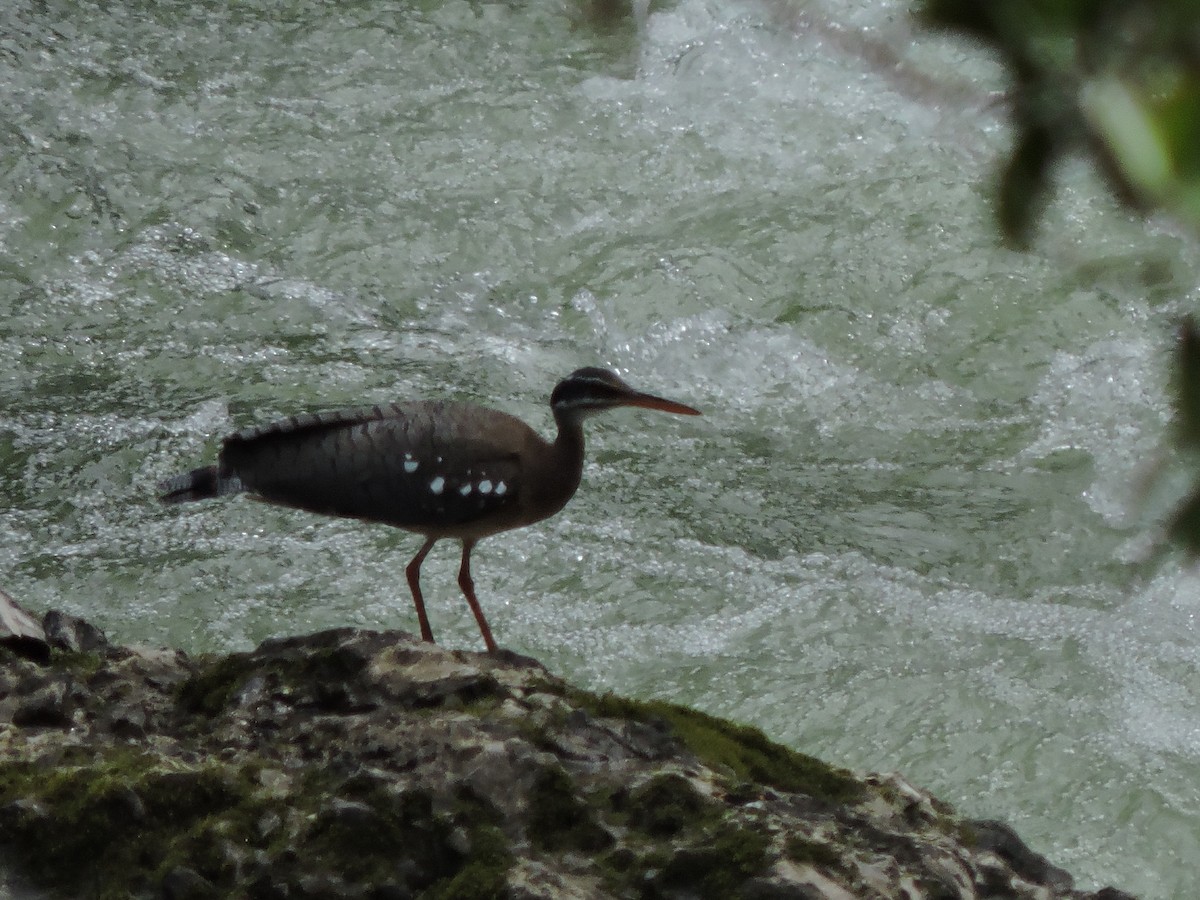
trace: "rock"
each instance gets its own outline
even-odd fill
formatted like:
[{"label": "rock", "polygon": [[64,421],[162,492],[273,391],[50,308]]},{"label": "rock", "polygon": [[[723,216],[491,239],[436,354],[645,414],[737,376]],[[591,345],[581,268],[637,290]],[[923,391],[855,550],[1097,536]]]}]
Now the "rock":
[{"label": "rock", "polygon": [[973,834],[976,845],[979,849],[994,852],[1006,862],[1018,876],[1032,883],[1043,884],[1062,890],[1070,889],[1073,885],[1073,879],[1067,872],[1050,864],[1046,858],[1028,848],[1012,828],[1003,822],[992,820],[971,820],[965,824]]},{"label": "rock", "polygon": [[61,681],[53,681],[40,686],[21,700],[14,711],[11,720],[14,725],[22,727],[39,727],[66,728],[71,722],[71,707],[66,683]]},{"label": "rock", "polygon": [[108,646],[107,638],[99,628],[78,617],[55,610],[51,610],[44,616],[42,624],[46,637],[50,645],[58,649],[74,652],[91,652]]},{"label": "rock", "polygon": [[894,775],[857,776],[771,742],[762,733],[679,706],[591,694],[565,683],[527,657],[446,651],[403,634],[342,629],[266,642],[252,652],[192,658],[178,652],[116,647],[80,620],[56,616],[47,627],[60,649],[42,669],[16,656],[0,657],[0,712],[12,710],[0,748],[0,843],[20,878],[61,897],[158,896],[171,900],[242,896],[259,900],[507,897],[511,900],[594,900],[626,897],[767,900],[851,900],[858,897],[1126,900],[1112,888],[1093,895],[1073,889],[1070,876],[1033,852],[1003,823],[962,820],[945,804]]}]

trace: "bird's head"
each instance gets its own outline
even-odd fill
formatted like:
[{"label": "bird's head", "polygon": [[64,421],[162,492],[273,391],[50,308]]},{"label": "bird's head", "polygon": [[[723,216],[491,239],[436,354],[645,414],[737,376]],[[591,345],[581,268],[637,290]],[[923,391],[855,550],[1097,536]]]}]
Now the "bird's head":
[{"label": "bird's head", "polygon": [[699,411],[689,406],[657,396],[637,391],[611,371],[595,367],[585,367],[573,372],[557,384],[552,393],[550,401],[555,417],[560,421],[579,421],[599,412],[623,406],[637,407],[683,415],[700,415]]}]

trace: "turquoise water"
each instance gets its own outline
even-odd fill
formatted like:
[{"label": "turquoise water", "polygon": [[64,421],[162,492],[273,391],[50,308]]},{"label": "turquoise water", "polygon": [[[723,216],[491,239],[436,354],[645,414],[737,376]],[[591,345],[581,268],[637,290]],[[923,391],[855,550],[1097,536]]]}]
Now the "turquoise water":
[{"label": "turquoise water", "polygon": [[[859,769],[900,771],[973,815],[1003,818],[1086,887],[1111,883],[1153,899],[1189,896],[1200,839],[1200,637],[1195,575],[1143,562],[1167,487],[1139,499],[1168,418],[1166,356],[1177,314],[1194,306],[1200,254],[1167,224],[1131,218],[1083,168],[1066,166],[1034,250],[1014,253],[997,242],[988,187],[1008,139],[997,99],[1003,74],[975,49],[915,32],[901,3],[773,6],[691,0],[653,6],[645,23],[596,21],[560,3],[13,3],[0,12],[0,173],[0,468],[9,501],[0,513],[2,586],[32,609],[60,607],[98,621],[114,638],[202,650],[245,648],[271,635],[344,625],[416,629],[402,571],[420,541],[408,534],[238,501],[162,509],[153,498],[157,479],[212,459],[222,433],[291,413],[423,396],[484,401],[549,431],[548,395],[556,380],[581,364],[614,366],[638,386],[701,407],[699,420],[623,411],[593,421],[583,488],[563,513],[540,526],[487,540],[475,551],[476,588],[499,641],[592,688],[673,699],[756,724],[792,746]],[[482,642],[454,583],[457,550],[439,545],[424,568],[434,633],[447,645],[477,650]]]}]

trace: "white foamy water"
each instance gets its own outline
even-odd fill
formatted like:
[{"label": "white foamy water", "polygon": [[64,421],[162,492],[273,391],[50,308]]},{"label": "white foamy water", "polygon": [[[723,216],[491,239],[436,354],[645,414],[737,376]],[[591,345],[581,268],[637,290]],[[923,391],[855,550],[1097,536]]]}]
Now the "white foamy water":
[{"label": "white foamy water", "polygon": [[[486,402],[547,429],[554,381],[580,365],[609,364],[638,386],[701,407],[699,420],[625,411],[592,421],[585,481],[572,505],[544,525],[484,541],[476,551],[476,587],[498,639],[590,688],[669,698],[757,725],[791,746],[856,768],[902,771],[973,815],[1002,818],[1087,887],[1110,883],[1152,899],[1188,896],[1199,835],[1196,580],[1172,562],[1141,563],[1172,481],[1138,500],[1167,423],[1166,368],[1174,317],[1194,301],[1200,264],[1192,241],[1124,214],[1088,173],[1068,165],[1034,251],[1017,254],[998,245],[987,188],[1008,140],[994,97],[1005,87],[997,67],[971,49],[916,33],[899,3],[764,6],[688,0],[652,8],[644,27],[595,28],[555,3],[313,4],[292,10],[158,3],[150,10],[94,9],[84,18],[17,2],[0,16],[14,48],[0,59],[7,123],[0,214],[0,464],[9,502],[0,513],[0,573],[5,589],[35,610],[58,606],[100,622],[113,637],[201,650],[243,648],[271,635],[342,625],[416,628],[401,571],[419,542],[410,535],[236,500],[162,509],[154,501],[155,480],[211,459],[224,432],[297,412],[432,395]],[[424,568],[434,632],[451,646],[481,646],[454,582],[457,549],[439,545]]]}]

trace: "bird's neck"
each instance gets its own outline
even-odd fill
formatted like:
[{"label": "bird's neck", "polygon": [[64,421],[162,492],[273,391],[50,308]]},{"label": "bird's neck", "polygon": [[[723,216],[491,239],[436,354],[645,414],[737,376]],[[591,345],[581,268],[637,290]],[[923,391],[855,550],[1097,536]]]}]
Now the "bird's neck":
[{"label": "bird's neck", "polygon": [[557,435],[553,445],[553,452],[556,458],[558,471],[565,473],[574,473],[574,481],[577,485],[582,472],[585,443],[581,418],[573,416],[556,416]]},{"label": "bird's neck", "polygon": [[556,416],[557,435],[553,443],[548,446],[550,464],[544,467],[539,483],[535,489],[541,503],[551,510],[546,515],[552,514],[562,508],[574,494],[579,485],[582,473],[584,452],[584,438],[581,419],[571,416]]}]

